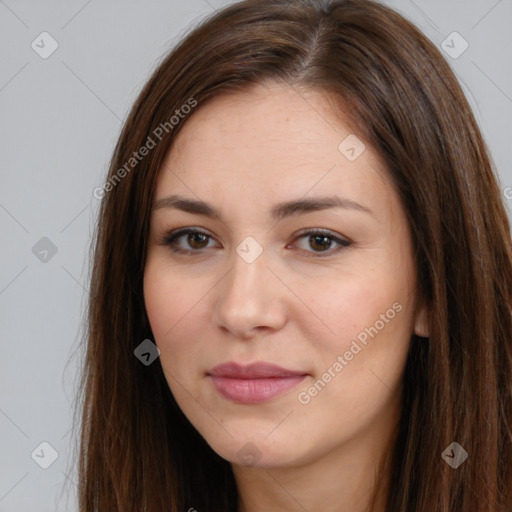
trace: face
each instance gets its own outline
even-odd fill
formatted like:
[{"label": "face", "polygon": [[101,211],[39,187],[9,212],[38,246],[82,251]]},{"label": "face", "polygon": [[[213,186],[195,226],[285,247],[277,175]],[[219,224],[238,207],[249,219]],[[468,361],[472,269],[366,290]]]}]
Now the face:
[{"label": "face", "polygon": [[189,420],[217,453],[234,464],[268,467],[287,467],[307,463],[364,442],[376,443],[397,419],[400,403],[400,382],[412,332],[426,336],[424,311],[415,314],[416,273],[408,224],[398,197],[388,180],[383,165],[371,147],[356,138],[341,116],[321,93],[269,83],[246,91],[219,95],[200,107],[182,127],[158,174],[144,280],[145,305],[165,376],[175,399]]}]

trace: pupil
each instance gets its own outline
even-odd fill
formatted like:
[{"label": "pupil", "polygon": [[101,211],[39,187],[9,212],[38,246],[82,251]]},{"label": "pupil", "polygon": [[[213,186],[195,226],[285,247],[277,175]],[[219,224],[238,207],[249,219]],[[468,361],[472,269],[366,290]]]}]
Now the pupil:
[{"label": "pupil", "polygon": [[[202,237],[204,242],[206,238],[206,235],[199,233],[191,233],[193,234],[189,234],[189,242],[191,246],[196,247],[197,245],[196,246],[197,237]],[[191,239],[194,242],[190,243]],[[199,246],[201,242],[199,240]]]},{"label": "pupil", "polygon": [[314,242],[315,246],[318,240],[322,241],[318,244],[321,245],[323,241],[323,247],[320,247],[326,249],[327,249],[330,244],[330,240],[327,236],[323,235],[319,235],[310,237]]}]

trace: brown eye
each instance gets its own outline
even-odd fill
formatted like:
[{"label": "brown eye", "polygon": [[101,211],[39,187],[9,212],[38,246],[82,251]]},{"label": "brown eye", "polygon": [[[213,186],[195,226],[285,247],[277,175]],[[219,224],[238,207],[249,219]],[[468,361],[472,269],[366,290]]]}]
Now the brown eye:
[{"label": "brown eye", "polygon": [[324,251],[330,248],[332,241],[333,240],[329,237],[324,235],[314,235],[309,237],[309,242],[311,246],[312,247],[316,250]]},{"label": "brown eye", "polygon": [[[184,253],[203,253],[202,249],[207,248],[209,240],[212,238],[209,234],[197,229],[180,229],[166,235],[159,241],[163,245],[167,245],[173,252]],[[185,245],[182,243],[178,243],[183,240],[185,241]]]},{"label": "brown eye", "polygon": [[[299,235],[298,239],[307,239],[307,247],[301,248],[307,252],[312,253],[312,256],[325,256],[331,255],[351,245],[350,241],[339,237],[329,231],[319,230],[310,230]],[[339,247],[330,250],[333,244],[337,245]],[[313,248],[313,251],[309,250]]]},{"label": "brown eye", "polygon": [[208,236],[202,233],[196,232],[192,232],[188,234],[187,239],[187,243],[192,247],[196,249],[201,249],[205,247],[204,243],[206,242],[206,246],[208,241]]},{"label": "brown eye", "polygon": [[[169,246],[172,252],[194,254],[199,255],[204,253],[203,249],[212,248],[208,246],[208,242],[213,239],[211,235],[198,229],[187,228],[174,231],[167,234],[161,238],[160,244]],[[302,248],[305,252],[309,252],[311,256],[328,256],[338,252],[340,250],[351,245],[350,241],[339,237],[329,231],[317,230],[310,230],[298,236],[298,240],[306,239],[308,247]],[[331,250],[333,244],[339,246]],[[185,240],[185,245],[179,241]]]}]

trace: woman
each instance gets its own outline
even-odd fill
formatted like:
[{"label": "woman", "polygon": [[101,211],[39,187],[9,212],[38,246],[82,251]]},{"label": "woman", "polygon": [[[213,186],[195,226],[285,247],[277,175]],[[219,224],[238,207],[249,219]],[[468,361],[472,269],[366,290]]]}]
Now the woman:
[{"label": "woman", "polygon": [[298,1],[243,1],[220,11],[192,31],[160,64],[135,103],[116,146],[107,183],[94,195],[102,196],[91,283],[86,363],[83,378],[83,420],[80,453],[80,511],[254,511],[501,512],[512,510],[512,398],[511,245],[509,225],[488,152],[466,99],[450,67],[424,35],[394,11],[369,0]]}]

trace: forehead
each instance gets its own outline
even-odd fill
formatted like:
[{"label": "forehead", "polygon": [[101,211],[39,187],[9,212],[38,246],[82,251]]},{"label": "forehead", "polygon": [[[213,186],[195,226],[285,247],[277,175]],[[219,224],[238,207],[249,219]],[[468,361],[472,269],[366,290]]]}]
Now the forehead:
[{"label": "forehead", "polygon": [[[223,159],[226,168],[247,161],[247,156],[251,155],[251,163],[264,159],[267,168],[272,162],[269,158],[296,163],[309,156],[318,157],[317,152],[320,147],[326,158],[337,155],[339,142],[351,132],[346,122],[342,122],[339,116],[335,117],[325,98],[317,92],[279,84],[267,84],[254,86],[247,90],[225,93],[211,99],[200,107],[186,123],[174,142],[174,146],[180,151],[187,149],[200,149],[208,150],[206,154],[195,154],[193,158],[207,161]],[[229,161],[225,159],[226,152],[230,155]]]},{"label": "forehead", "polygon": [[[250,201],[252,197],[267,198],[273,202],[303,196],[308,193],[328,194],[339,193],[357,200],[372,199],[372,195],[381,202],[389,202],[392,198],[387,196],[388,179],[378,155],[371,147],[356,138],[342,113],[334,111],[332,102],[319,92],[278,84],[265,84],[241,91],[225,93],[214,97],[198,108],[182,127],[164,161],[157,182],[157,197],[173,193],[191,193],[200,197],[213,195],[219,197],[221,190],[233,200]],[[364,147],[362,153],[355,159],[347,159],[345,140],[359,152]]]}]

